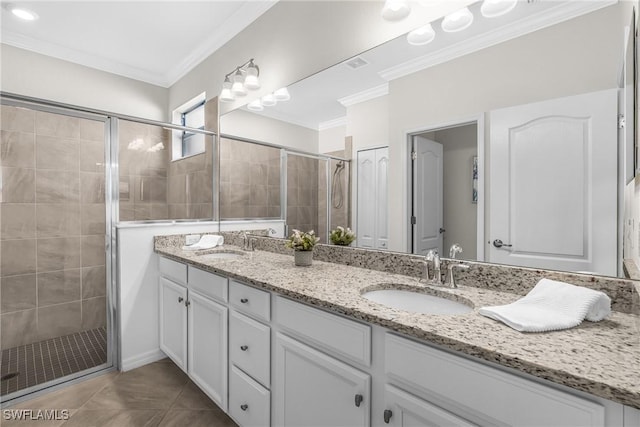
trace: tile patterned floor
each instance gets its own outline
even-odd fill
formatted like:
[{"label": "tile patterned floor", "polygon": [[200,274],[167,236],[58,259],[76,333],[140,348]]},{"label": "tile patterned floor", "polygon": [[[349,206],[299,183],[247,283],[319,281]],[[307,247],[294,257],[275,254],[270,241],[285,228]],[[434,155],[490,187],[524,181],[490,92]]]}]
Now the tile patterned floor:
[{"label": "tile patterned floor", "polygon": [[77,372],[104,364],[107,360],[106,329],[103,327],[35,343],[3,350],[0,357],[0,394],[4,395]]},{"label": "tile patterned floor", "polygon": [[235,423],[219,408],[171,361],[165,359],[128,372],[106,374],[13,406],[6,409],[28,409],[34,412],[40,410],[65,409],[69,411],[70,416],[68,420],[49,421],[8,421],[3,418],[1,422],[3,427],[60,427],[183,427],[238,427]]}]

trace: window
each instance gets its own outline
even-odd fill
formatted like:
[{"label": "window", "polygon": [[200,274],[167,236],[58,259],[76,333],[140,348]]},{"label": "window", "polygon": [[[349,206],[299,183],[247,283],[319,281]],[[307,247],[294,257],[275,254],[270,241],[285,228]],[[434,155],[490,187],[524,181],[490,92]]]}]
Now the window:
[{"label": "window", "polygon": [[[175,110],[173,114],[173,122],[188,127],[199,129],[205,129],[205,109],[206,97],[204,92]],[[192,132],[175,130],[173,134],[172,160],[176,160],[205,152],[205,142],[206,138],[203,134]]]}]

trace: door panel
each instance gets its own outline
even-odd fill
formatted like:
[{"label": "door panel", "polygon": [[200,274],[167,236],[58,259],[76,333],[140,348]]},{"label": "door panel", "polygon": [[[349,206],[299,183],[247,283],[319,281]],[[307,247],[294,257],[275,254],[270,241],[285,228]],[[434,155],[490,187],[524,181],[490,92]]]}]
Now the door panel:
[{"label": "door panel", "polygon": [[431,249],[436,249],[441,255],[443,250],[443,239],[440,230],[443,226],[443,146],[439,143],[420,136],[414,136],[413,148],[416,153],[416,159],[414,163],[413,178],[414,200],[414,215],[417,219],[414,228],[414,253],[424,255]]},{"label": "door panel", "polygon": [[610,275],[616,275],[617,241],[617,135],[616,116],[617,96],[616,89],[503,109],[491,112],[490,150],[489,210],[490,242],[499,239],[506,245],[498,248],[491,244],[489,248],[489,261],[517,265],[573,271],[590,271]]},{"label": "door panel", "polygon": [[357,159],[357,174],[358,179],[357,190],[357,210],[358,214],[357,229],[357,244],[359,247],[370,248],[374,248],[375,224],[375,215],[370,214],[375,211],[375,151],[372,150],[358,152]]},{"label": "door panel", "polygon": [[185,302],[187,298],[187,289],[161,276],[160,281],[160,349],[175,362],[177,366],[186,371],[187,335],[187,316]]}]

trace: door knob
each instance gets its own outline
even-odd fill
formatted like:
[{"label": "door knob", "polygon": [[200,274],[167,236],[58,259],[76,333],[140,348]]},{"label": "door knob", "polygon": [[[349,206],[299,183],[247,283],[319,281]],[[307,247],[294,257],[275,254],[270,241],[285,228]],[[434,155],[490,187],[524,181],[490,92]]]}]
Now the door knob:
[{"label": "door knob", "polygon": [[388,410],[384,410],[383,416],[384,420],[384,422],[388,424],[392,416],[392,411],[387,409]]},{"label": "door knob", "polygon": [[503,240],[497,239],[493,241],[493,243],[494,247],[498,248],[505,247],[512,247],[512,245],[510,244],[506,244],[501,241]]},{"label": "door knob", "polygon": [[439,229],[439,233],[441,234],[446,232],[446,230],[444,228],[440,227]]},{"label": "door knob", "polygon": [[361,404],[363,400],[363,396],[360,394],[356,394],[355,397],[355,405],[356,407],[360,407],[360,403]]},{"label": "door knob", "polygon": [[240,346],[240,348],[242,351],[246,351],[248,350],[248,346],[247,345],[244,345]]}]

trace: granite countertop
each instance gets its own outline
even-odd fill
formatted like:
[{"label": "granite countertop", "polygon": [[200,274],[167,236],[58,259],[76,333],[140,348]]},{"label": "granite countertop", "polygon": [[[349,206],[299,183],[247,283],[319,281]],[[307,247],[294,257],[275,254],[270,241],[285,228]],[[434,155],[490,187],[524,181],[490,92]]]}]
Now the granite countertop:
[{"label": "granite countertop", "polygon": [[[422,286],[415,277],[401,275],[314,260],[311,267],[295,267],[291,256],[262,251],[249,252],[240,258],[202,261],[196,253],[184,251],[179,247],[156,247],[156,253],[208,271],[222,274],[249,284],[287,296],[293,299],[382,326],[394,331],[456,351],[520,371],[607,399],[640,409],[640,316],[613,311],[607,320],[596,323],[586,321],[576,328],[545,333],[520,333],[501,323],[478,314],[477,309],[482,306],[506,304],[519,299],[520,295],[471,286],[452,289]],[[394,309],[370,301],[360,296],[364,291],[391,287],[417,290],[433,294],[446,293],[452,299],[467,303],[475,307],[472,312],[460,315],[422,315]]]}]

